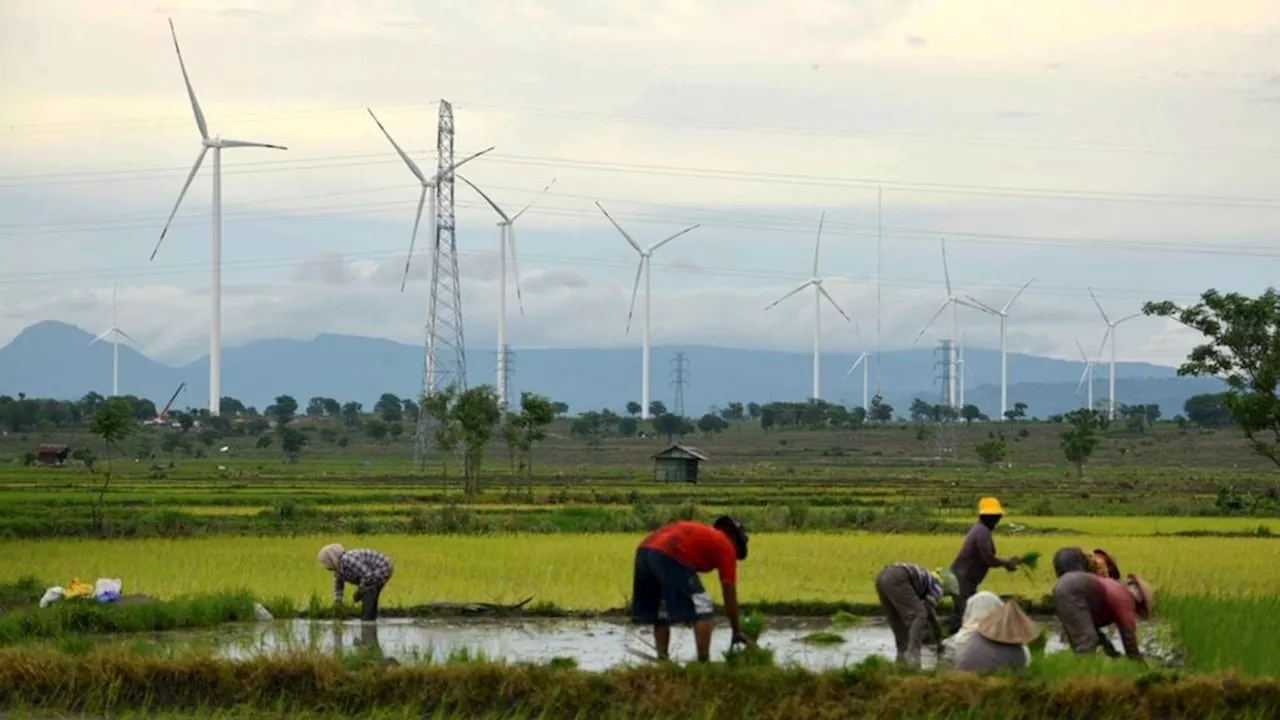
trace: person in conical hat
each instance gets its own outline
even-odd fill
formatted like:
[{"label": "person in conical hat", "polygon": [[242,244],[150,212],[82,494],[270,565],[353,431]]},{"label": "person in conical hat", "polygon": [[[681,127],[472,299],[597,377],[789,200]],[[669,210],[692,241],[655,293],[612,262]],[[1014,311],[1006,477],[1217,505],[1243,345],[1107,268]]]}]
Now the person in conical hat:
[{"label": "person in conical hat", "polygon": [[991,672],[1007,667],[1020,669],[1028,666],[1030,655],[1027,645],[1039,635],[1040,627],[1026,615],[1015,600],[1006,601],[997,611],[990,613],[978,623],[976,631],[956,652],[955,669],[960,671]]},{"label": "person in conical hat", "polygon": [[875,585],[881,606],[885,613],[895,638],[896,662],[913,668],[918,667],[926,629],[931,630],[937,652],[942,653],[942,631],[936,615],[936,606],[944,594],[954,594],[956,590],[955,579],[949,572],[933,573],[921,565],[909,563],[896,563],[884,567],[876,577]]},{"label": "person in conical hat", "polygon": [[956,597],[952,615],[949,621],[949,629],[954,633],[962,626],[965,607],[968,599],[976,592],[991,568],[1001,567],[1012,573],[1020,564],[1021,558],[1001,559],[997,557],[992,533],[1005,513],[998,499],[994,497],[983,497],[978,504],[978,520],[965,535],[961,547],[950,568],[959,581],[959,591]]}]

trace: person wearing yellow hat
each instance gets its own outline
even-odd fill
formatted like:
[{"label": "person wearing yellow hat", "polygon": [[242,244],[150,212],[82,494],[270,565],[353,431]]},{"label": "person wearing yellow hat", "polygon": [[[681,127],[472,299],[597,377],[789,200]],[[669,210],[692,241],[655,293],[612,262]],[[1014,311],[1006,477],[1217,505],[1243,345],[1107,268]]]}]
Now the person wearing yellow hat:
[{"label": "person wearing yellow hat", "polygon": [[885,613],[895,638],[896,662],[914,668],[919,667],[926,626],[931,630],[938,653],[942,654],[942,631],[936,615],[936,605],[944,594],[954,594],[954,586],[947,592],[950,579],[944,580],[944,575],[931,572],[921,565],[909,563],[894,563],[884,567],[877,576],[875,584],[881,606]]},{"label": "person wearing yellow hat", "polygon": [[1027,645],[1039,635],[1039,627],[1022,610],[1015,600],[1006,601],[998,610],[990,613],[977,624],[976,631],[956,652],[955,669],[960,671],[991,672],[1007,667],[1018,669],[1024,668],[1029,664],[1030,654]]},{"label": "person wearing yellow hat", "polygon": [[958,579],[959,587],[949,624],[950,631],[954,633],[962,626],[965,607],[968,599],[976,592],[991,568],[1002,567],[1011,572],[1019,566],[1021,559],[1016,557],[1004,560],[997,557],[992,533],[1005,513],[996,497],[982,497],[978,505],[978,520],[965,535],[961,547],[950,568]]}]

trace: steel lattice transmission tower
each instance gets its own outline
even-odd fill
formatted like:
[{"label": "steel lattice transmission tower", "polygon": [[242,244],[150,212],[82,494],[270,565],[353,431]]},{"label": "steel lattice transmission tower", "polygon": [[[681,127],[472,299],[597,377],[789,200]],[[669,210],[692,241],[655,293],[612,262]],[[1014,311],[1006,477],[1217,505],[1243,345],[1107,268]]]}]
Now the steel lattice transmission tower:
[{"label": "steel lattice transmission tower", "polygon": [[[428,397],[452,385],[460,392],[466,390],[466,361],[460,284],[457,251],[454,200],[454,122],[451,104],[444,99],[440,100],[437,140],[437,156],[438,174],[434,187],[435,231],[428,311],[422,395]],[[420,413],[416,436],[415,467],[421,469],[427,458],[435,421],[425,413]]]},{"label": "steel lattice transmission tower", "polygon": [[672,359],[673,368],[670,372],[673,376],[671,383],[674,388],[674,395],[672,412],[678,417],[685,418],[685,389],[688,385],[689,363],[686,353],[678,351]]}]

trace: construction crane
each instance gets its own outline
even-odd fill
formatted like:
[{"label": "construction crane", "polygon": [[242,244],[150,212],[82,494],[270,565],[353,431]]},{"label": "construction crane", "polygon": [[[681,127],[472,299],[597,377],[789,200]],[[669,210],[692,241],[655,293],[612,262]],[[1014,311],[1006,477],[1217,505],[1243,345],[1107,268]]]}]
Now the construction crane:
[{"label": "construction crane", "polygon": [[185,387],[186,383],[182,382],[175,391],[163,408],[158,414],[156,420],[157,424],[167,423],[169,419],[168,413],[175,400]]}]

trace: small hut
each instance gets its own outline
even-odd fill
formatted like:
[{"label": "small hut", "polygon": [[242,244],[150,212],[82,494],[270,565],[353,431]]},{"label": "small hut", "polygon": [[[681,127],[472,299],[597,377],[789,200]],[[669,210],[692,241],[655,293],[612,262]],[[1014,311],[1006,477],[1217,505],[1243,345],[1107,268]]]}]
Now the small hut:
[{"label": "small hut", "polygon": [[698,476],[699,462],[709,460],[708,456],[696,448],[675,443],[653,456],[655,474],[655,478],[664,482],[677,481],[696,483]]},{"label": "small hut", "polygon": [[65,464],[70,454],[70,450],[66,445],[42,444],[38,446],[36,453],[36,462],[43,467],[60,467]]}]

